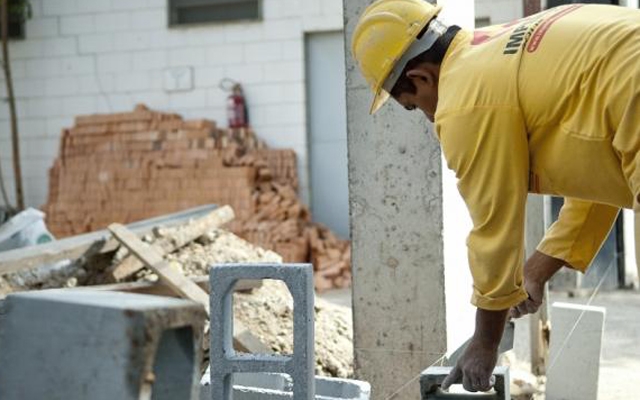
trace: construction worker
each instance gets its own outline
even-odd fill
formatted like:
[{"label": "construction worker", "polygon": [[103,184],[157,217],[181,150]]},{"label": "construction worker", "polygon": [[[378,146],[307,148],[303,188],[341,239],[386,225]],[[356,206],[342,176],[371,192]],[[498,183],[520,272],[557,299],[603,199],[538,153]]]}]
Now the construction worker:
[{"label": "construction worker", "polygon": [[[491,375],[497,359],[497,349],[509,311],[513,318],[536,311],[541,304],[544,285],[563,265],[584,273],[607,236],[621,207],[639,209],[640,173],[640,11],[613,6],[577,4],[557,7],[511,23],[470,32],[444,24],[437,18],[440,8],[421,0],[379,0],[370,5],[360,17],[352,37],[352,53],[375,96],[370,112],[376,112],[390,96],[408,110],[421,110],[432,121],[449,168],[456,172],[459,190],[468,207],[474,225],[467,242],[470,267],[474,281],[472,302],[477,308],[475,332],[469,346],[442,386],[446,388],[460,379],[466,391],[488,391]],[[523,264],[525,205],[528,192],[566,197],[558,221],[548,230],[536,253]]]}]

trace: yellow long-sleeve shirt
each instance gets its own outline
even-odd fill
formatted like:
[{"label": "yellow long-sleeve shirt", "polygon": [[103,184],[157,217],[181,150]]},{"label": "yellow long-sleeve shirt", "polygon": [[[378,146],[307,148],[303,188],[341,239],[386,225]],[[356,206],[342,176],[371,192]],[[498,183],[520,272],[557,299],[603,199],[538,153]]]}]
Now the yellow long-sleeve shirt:
[{"label": "yellow long-sleeve shirt", "polygon": [[522,285],[525,204],[528,192],[556,195],[568,198],[558,220],[548,231],[538,250],[583,271],[588,267],[607,235],[621,207],[637,206],[640,192],[640,105],[640,11],[611,6],[591,5],[570,5],[549,10],[513,23],[472,32],[461,31],[456,35],[441,65],[438,106],[435,116],[436,129],[448,167],[456,172],[459,190],[467,205],[474,225],[467,242],[474,287],[472,303],[481,308],[497,310],[513,306],[527,297]]}]

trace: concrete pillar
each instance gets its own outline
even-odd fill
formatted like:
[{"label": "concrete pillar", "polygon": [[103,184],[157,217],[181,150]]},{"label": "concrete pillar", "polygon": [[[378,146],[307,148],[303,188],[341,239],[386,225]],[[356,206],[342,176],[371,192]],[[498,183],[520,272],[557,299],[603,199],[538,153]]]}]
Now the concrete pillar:
[{"label": "concrete pillar", "polygon": [[[347,85],[347,108],[352,250],[355,360],[357,377],[371,382],[375,398],[414,399],[418,392],[417,378],[420,372],[442,356],[448,348],[453,351],[473,333],[475,308],[470,305],[471,277],[468,267],[465,241],[471,225],[466,208],[456,189],[454,175],[446,169],[444,178],[439,145],[426,119],[420,113],[408,113],[396,104],[388,105],[373,117],[367,115],[372,95],[350,55],[351,34],[359,15],[372,0],[350,0],[344,2]],[[441,16],[445,22],[473,30],[474,22],[474,2],[467,0],[444,0],[439,2],[444,8]],[[444,268],[445,258],[448,265],[445,284]],[[443,237],[443,220],[446,227]]]},{"label": "concrete pillar", "polygon": [[422,113],[408,113],[396,104],[387,105],[373,117],[368,114],[372,94],[351,57],[351,35],[358,18],[371,0],[349,0],[343,2],[345,25],[349,181],[352,251],[355,369],[357,378],[371,382],[373,397],[377,399],[416,399],[419,395],[419,373],[442,356],[446,349],[446,334],[442,216],[442,185],[440,149]]}]

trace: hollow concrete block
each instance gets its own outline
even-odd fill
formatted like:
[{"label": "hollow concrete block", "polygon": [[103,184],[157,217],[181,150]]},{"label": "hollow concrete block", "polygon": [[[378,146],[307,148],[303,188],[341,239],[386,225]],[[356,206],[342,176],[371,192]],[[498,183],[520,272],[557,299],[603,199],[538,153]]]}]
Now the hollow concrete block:
[{"label": "hollow concrete block", "polygon": [[[293,378],[293,400],[312,400],[315,392],[314,369],[314,309],[313,268],[311,264],[226,264],[212,267],[210,272],[211,332],[210,358],[211,362],[211,398],[215,400],[232,400],[233,373],[243,373],[262,372],[287,374]],[[279,355],[253,354],[237,353],[233,348],[233,320],[232,297],[234,284],[241,279],[272,279],[284,281],[291,293],[294,303],[294,354],[285,356]]]},{"label": "hollow concrete block", "polygon": [[[293,382],[290,377],[284,374],[256,373],[239,374],[235,379],[233,390],[235,400],[281,400],[292,399]],[[369,383],[356,380],[315,376],[315,400],[369,400],[371,392]],[[201,381],[200,400],[206,400],[211,399],[210,388],[210,374],[207,370]]]},{"label": "hollow concrete block", "polygon": [[454,367],[434,367],[428,368],[422,372],[420,377],[421,397],[422,400],[454,400],[458,399],[497,400],[510,400],[510,380],[508,367],[500,366],[496,367],[493,372],[495,379],[494,388],[492,392],[484,393],[451,393],[445,392],[440,389],[441,384]]},{"label": "hollow concrete block", "polygon": [[9,295],[2,305],[0,316],[0,366],[0,399],[7,400],[42,399],[53,400],[141,400],[198,399],[202,332],[206,315],[202,307],[191,301],[156,296],[98,291],[47,290]]}]

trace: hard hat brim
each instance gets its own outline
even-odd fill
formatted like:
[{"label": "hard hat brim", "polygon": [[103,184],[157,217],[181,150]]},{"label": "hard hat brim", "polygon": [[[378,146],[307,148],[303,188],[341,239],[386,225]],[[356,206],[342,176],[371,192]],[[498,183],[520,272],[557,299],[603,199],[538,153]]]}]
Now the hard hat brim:
[{"label": "hard hat brim", "polygon": [[390,94],[385,90],[381,88],[380,88],[375,95],[372,103],[370,109],[370,115],[372,115],[378,111],[388,100],[390,98]]}]

